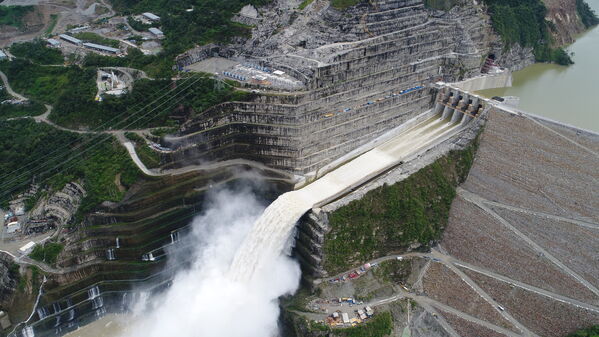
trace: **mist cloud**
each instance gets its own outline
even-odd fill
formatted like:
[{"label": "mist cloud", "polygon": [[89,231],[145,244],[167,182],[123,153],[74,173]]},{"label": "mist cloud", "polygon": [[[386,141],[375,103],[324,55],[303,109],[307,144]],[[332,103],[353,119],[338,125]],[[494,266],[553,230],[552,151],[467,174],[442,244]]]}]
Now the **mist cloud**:
[{"label": "mist cloud", "polygon": [[268,271],[257,274],[248,282],[233,281],[228,274],[232,259],[257,218],[262,214],[264,207],[250,191],[238,191],[222,190],[211,194],[205,212],[193,220],[191,238],[195,250],[196,258],[190,269],[178,273],[175,277],[172,286],[163,294],[143,303],[135,305],[133,324],[126,330],[125,337],[162,337],[166,336],[189,337],[193,336],[210,337],[271,337],[277,335],[277,322],[279,314],[278,297],[284,294],[293,293],[298,287],[300,272],[298,264],[287,256],[270,257],[268,261],[264,261]]}]

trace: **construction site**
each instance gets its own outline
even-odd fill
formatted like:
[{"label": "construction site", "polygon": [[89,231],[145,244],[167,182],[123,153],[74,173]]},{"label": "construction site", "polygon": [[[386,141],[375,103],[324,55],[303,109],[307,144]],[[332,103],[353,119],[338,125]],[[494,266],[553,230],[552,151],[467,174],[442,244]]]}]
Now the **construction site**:
[{"label": "construction site", "polygon": [[[387,319],[393,335],[439,337],[564,336],[580,328],[599,323],[599,273],[594,255],[599,218],[596,194],[599,135],[524,113],[514,105],[517,99],[481,97],[477,90],[511,85],[511,72],[535,60],[531,51],[507,50],[493,31],[489,17],[477,3],[463,3],[448,11],[432,10],[422,0],[370,1],[338,11],[327,0],[314,0],[292,15],[288,1],[276,1],[258,10],[248,5],[233,19],[252,27],[252,35],[226,45],[206,44],[179,54],[172,71],[207,73],[216,80],[213,87],[234,87],[244,99],[227,101],[193,113],[166,136],[145,129],[105,131],[142,177],[125,187],[121,174],[109,178],[123,195],[121,200],[103,201],[80,217],[76,215],[87,193],[83,183],[75,180],[44,196],[26,212],[25,202],[39,190],[17,196],[4,220],[1,258],[40,268],[47,275],[28,319],[23,310],[16,315],[22,322],[11,336],[47,336],[65,333],[112,312],[129,312],[132,303],[176,286],[175,272],[192,264],[193,219],[207,207],[215,190],[247,186],[268,203],[285,194],[263,223],[265,240],[248,235],[257,248],[230,265],[235,273],[249,278],[263,259],[259,248],[295,243],[286,250],[300,266],[302,290],[295,299],[282,299],[280,323],[299,337],[319,337]],[[106,15],[102,22],[66,29],[60,22],[47,41],[51,47],[70,53],[122,56],[132,47],[150,55],[159,52],[164,36],[158,15],[146,11],[130,18],[155,28],[142,33],[133,30],[127,17]],[[130,68],[100,67],[96,74],[97,102],[133,92],[135,80],[146,77],[143,72]],[[53,265],[33,260],[26,255],[53,236],[65,247]],[[381,196],[413,211],[406,223],[396,221],[398,211],[386,210]],[[427,183],[434,183],[441,192],[423,201],[405,196],[402,191],[429,191]],[[410,189],[400,187],[416,174],[437,173],[417,181]],[[145,149],[158,157],[153,167],[139,159]],[[107,39],[103,44],[84,40],[87,32]],[[429,207],[445,201],[447,214]],[[445,220],[434,224],[425,217],[432,215]],[[361,200],[372,203],[363,209],[354,205]],[[400,186],[398,194],[388,194],[392,186]],[[83,224],[75,231],[70,225],[76,220]],[[359,218],[368,217],[363,229]]]}]

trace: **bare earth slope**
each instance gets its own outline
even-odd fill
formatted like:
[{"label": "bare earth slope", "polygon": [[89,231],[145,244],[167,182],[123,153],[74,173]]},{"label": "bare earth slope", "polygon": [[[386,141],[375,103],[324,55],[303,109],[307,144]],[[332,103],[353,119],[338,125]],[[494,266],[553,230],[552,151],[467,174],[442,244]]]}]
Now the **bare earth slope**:
[{"label": "bare earth slope", "polygon": [[[599,156],[595,150],[599,145],[597,136],[526,117],[492,110],[482,136],[479,150],[468,179],[459,191],[452,207],[449,223],[440,246],[441,251],[450,255],[438,254],[445,261],[449,261],[478,287],[480,296],[487,295],[495,301],[499,311],[514,318],[524,330],[521,335],[564,336],[577,329],[599,323],[599,266],[596,253],[599,247]],[[470,321],[466,335],[490,335],[487,329]],[[436,281],[443,284],[444,276],[430,271],[425,278],[430,285]],[[445,317],[460,332],[465,327],[454,317]],[[482,317],[497,326],[496,316]],[[457,285],[446,284],[451,289]]]}]

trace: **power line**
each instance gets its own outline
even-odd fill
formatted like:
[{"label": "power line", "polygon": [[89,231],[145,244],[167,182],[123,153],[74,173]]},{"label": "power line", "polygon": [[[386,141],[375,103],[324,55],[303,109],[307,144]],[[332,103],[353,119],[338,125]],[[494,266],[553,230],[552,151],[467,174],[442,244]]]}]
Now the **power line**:
[{"label": "power line", "polygon": [[[44,156],[38,157],[37,160],[30,162],[25,166],[21,169],[24,169],[37,163],[42,161],[44,159],[49,157],[58,152],[62,151],[78,142],[77,140],[76,140],[64,146],[64,148],[58,148],[54,150],[48,154]],[[112,119],[98,126],[95,131],[90,131],[91,134],[97,133],[101,130],[110,123],[120,117],[126,114],[128,110],[132,110],[136,107],[142,105],[142,103],[138,103],[133,108],[129,109],[118,115],[113,117]],[[155,94],[169,87],[172,84],[169,84],[163,88],[156,91],[152,94]],[[138,111],[141,111],[155,102],[150,102],[144,107]],[[0,177],[1,180],[12,173],[7,173]],[[157,101],[169,93],[167,93],[156,99],[153,101]],[[94,138],[88,138],[90,139],[84,140],[84,142],[91,142]],[[184,81],[188,80],[193,77],[189,77]],[[176,88],[169,90],[172,91],[178,89]]]},{"label": "power line", "polygon": [[[42,172],[39,172],[36,174],[42,176],[51,171],[82,156],[82,155],[103,143],[109,139],[112,139],[112,137],[107,137],[92,145],[91,147],[87,148],[73,156],[69,158],[64,162],[60,163],[49,169]],[[170,98],[153,109],[149,111],[127,125],[124,127],[126,128],[136,123],[140,120],[144,118],[148,115],[173,98],[180,94],[185,90],[190,87],[201,79],[203,77],[199,77],[193,81],[180,91],[176,94],[171,96]],[[4,183],[1,188],[3,188],[21,178],[31,172],[27,172],[17,177],[10,182]],[[0,194],[0,198],[4,197],[18,189],[20,187],[16,186],[14,188],[4,192]],[[178,103],[186,97],[184,95],[178,99],[174,102],[168,105],[171,106]],[[62,168],[59,172],[70,168],[74,165],[70,165]],[[45,182],[51,177],[49,177],[42,181]],[[100,137],[104,135],[103,132]]]}]

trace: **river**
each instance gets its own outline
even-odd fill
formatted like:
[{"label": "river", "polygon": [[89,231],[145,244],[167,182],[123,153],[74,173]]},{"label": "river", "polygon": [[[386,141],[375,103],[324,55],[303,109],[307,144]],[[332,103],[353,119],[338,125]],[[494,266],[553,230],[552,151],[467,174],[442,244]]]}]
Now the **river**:
[{"label": "river", "polygon": [[[599,132],[599,106],[593,98],[599,98],[599,49],[599,26],[579,36],[576,42],[567,48],[569,52],[574,52],[573,60],[576,64],[566,67],[553,64],[536,64],[514,73],[513,86],[509,88],[493,89],[478,92],[486,97],[499,96],[520,96],[520,103],[519,108],[526,111],[588,130]],[[599,14],[599,0],[587,0],[590,6]]]}]

